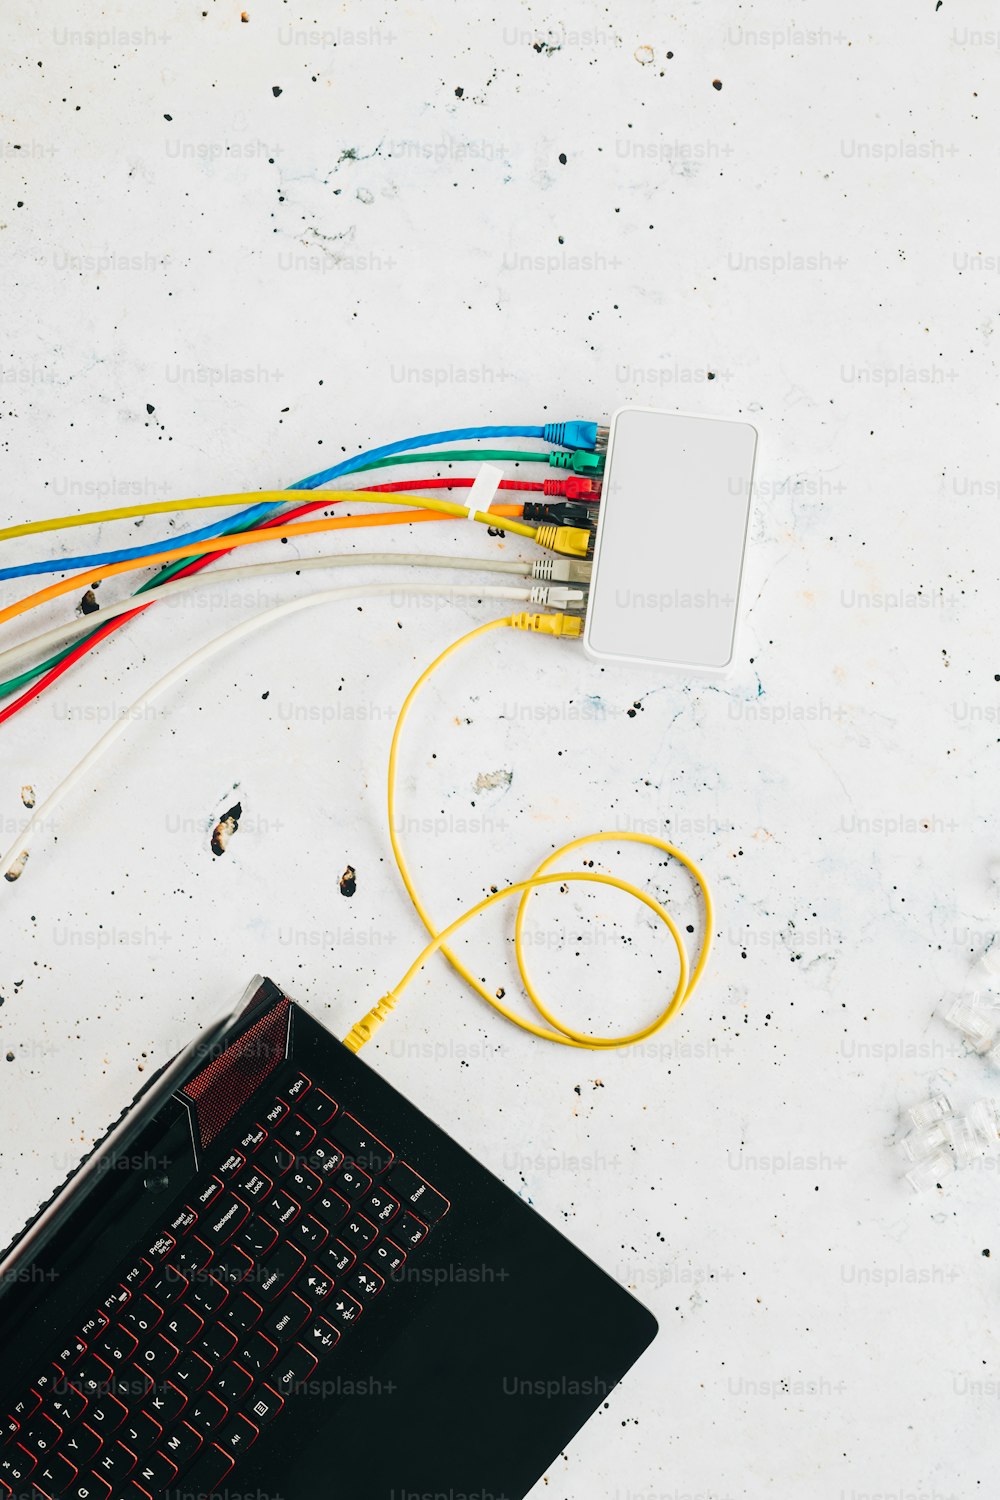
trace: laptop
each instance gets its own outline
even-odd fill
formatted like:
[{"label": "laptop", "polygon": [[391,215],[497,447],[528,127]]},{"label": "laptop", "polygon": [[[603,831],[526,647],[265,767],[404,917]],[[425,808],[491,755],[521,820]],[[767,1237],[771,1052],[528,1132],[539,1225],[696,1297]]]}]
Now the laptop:
[{"label": "laptop", "polygon": [[356,1500],[522,1500],[654,1338],[657,1324],[647,1310],[272,982],[257,978],[237,1007],[149,1080],[110,1129],[0,1257],[0,1500],[185,1500],[205,1496]]}]

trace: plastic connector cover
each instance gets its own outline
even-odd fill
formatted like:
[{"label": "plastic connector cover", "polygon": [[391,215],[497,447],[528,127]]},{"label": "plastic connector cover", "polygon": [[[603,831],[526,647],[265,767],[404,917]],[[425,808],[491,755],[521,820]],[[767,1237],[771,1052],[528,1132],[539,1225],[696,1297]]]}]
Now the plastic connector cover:
[{"label": "plastic connector cover", "polygon": [[565,614],[551,614],[547,615],[524,612],[511,617],[512,628],[538,633],[570,638],[578,637],[582,634],[583,624],[581,617]]},{"label": "plastic connector cover", "polygon": [[993,1006],[983,998],[979,991],[969,991],[958,996],[946,1012],[944,1019],[963,1034],[973,1047],[980,1052],[987,1052],[993,1046],[1000,1028],[1000,1017]]},{"label": "plastic connector cover", "polygon": [[952,1114],[953,1110],[951,1103],[947,1096],[942,1093],[934,1095],[926,1101],[909,1109],[906,1114],[913,1126],[919,1129],[931,1126],[936,1122]]},{"label": "plastic connector cover", "polygon": [[913,1190],[919,1194],[939,1185],[941,1181],[956,1170],[956,1164],[954,1158],[948,1150],[941,1150],[906,1173],[906,1180]]},{"label": "plastic connector cover", "polygon": [[606,446],[608,428],[591,421],[571,420],[563,422],[546,424],[543,429],[544,440],[550,443],[567,449],[592,450],[597,446],[602,432]]},{"label": "plastic connector cover", "polygon": [[569,587],[564,585],[537,585],[531,589],[531,601],[532,605],[544,606],[562,611],[581,612],[586,608],[587,595],[585,589]]},{"label": "plastic connector cover", "polygon": [[569,474],[562,478],[550,478],[543,481],[542,489],[545,496],[562,497],[572,500],[589,499],[592,503],[600,500],[601,484],[599,480],[576,474]]},{"label": "plastic connector cover", "polygon": [[947,1146],[948,1140],[940,1122],[932,1125],[913,1130],[899,1142],[901,1152],[910,1162],[917,1163],[926,1159],[939,1149]]},{"label": "plastic connector cover", "polygon": [[942,1126],[946,1139],[954,1155],[955,1163],[959,1168],[964,1168],[983,1155],[986,1148],[970,1118],[962,1116],[949,1118]]},{"label": "plastic connector cover", "polygon": [[1000,1152],[1000,1133],[996,1101],[989,1099],[982,1099],[972,1105],[965,1118],[975,1134],[983,1149],[991,1156]]},{"label": "plastic connector cover", "polygon": [[526,501],[523,506],[523,520],[530,522],[549,522],[561,525],[580,526],[592,529],[597,523],[598,508],[584,500],[545,501]]},{"label": "plastic connector cover", "polygon": [[589,557],[593,538],[590,529],[546,524],[538,527],[534,539],[539,546],[558,553],[583,559]]},{"label": "plastic connector cover", "polygon": [[535,560],[532,565],[531,578],[538,581],[583,584],[588,584],[592,574],[592,563],[588,560],[560,557],[546,557]]},{"label": "plastic connector cover", "polygon": [[603,454],[578,450],[579,451],[553,453],[549,455],[549,466],[561,469],[567,469],[579,474],[602,475],[605,465],[605,458]]}]

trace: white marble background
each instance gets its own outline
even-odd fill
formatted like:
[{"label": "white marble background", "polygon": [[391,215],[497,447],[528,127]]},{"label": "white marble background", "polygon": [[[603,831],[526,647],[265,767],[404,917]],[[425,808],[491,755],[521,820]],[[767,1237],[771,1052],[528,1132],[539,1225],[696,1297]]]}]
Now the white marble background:
[{"label": "white marble background", "polygon": [[[939,1017],[998,923],[988,867],[997,849],[997,323],[1000,304],[997,15],[987,4],[685,5],[355,4],[223,4],[48,4],[3,9],[0,398],[4,518],[79,510],[136,486],[151,498],[280,485],[374,442],[451,424],[600,415],[626,400],[753,420],[762,438],[739,670],[721,686],[595,667],[576,648],[522,638],[484,641],[443,675],[415,713],[404,773],[408,817],[445,819],[410,836],[439,918],[530,870],[555,842],[598,827],[660,827],[702,862],[718,893],[717,951],[704,991],[654,1048],[596,1058],[534,1043],[482,1009],[440,965],[416,983],[373,1063],[652,1306],[662,1337],[536,1491],[556,1500],[784,1496],[956,1500],[993,1493],[999,1400],[997,1173],[974,1169],[915,1200],[890,1149],[900,1112],[944,1069],[961,1104],[998,1087]],[[1,1239],[12,1233],[140,1081],[257,971],[269,972],[340,1031],[403,970],[424,936],[391,866],[384,823],[383,772],[394,712],[420,666],[495,605],[408,607],[373,601],[290,620],[217,661],[132,731],[41,840],[22,882],[0,890]],[[46,793],[145,684],[231,622],[319,582],[287,579],[146,614],[0,734],[0,816],[6,845],[25,819],[21,785]],[[648,1016],[673,978],[669,951],[622,897],[540,897],[534,958],[557,1006],[600,1027]],[[506,916],[477,934],[475,969],[514,990]],[[683,880],[626,851],[616,866],[694,915]],[[211,825],[238,796],[245,818],[224,859],[209,853]],[[110,526],[65,542],[119,545],[132,531]],[[425,528],[417,547],[453,546],[454,528]],[[486,557],[498,543],[461,531],[460,545]],[[347,863],[359,872],[352,900],[338,890]]]}]

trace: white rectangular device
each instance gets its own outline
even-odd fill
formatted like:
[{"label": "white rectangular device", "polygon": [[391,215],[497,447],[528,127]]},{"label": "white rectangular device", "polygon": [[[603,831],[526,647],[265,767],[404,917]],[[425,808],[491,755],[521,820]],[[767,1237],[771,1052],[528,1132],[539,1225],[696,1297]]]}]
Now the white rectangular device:
[{"label": "white rectangular device", "polygon": [[671,413],[646,408],[623,407],[611,419],[584,635],[585,650],[595,659],[674,669],[697,675],[721,675],[733,664],[757,439],[756,429],[746,422]]}]

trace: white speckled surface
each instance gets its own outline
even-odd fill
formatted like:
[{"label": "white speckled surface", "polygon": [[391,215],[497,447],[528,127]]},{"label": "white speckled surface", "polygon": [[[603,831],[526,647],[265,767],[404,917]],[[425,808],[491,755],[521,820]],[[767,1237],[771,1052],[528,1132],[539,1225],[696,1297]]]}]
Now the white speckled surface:
[{"label": "white speckled surface", "polygon": [[[5,292],[0,372],[3,513],[18,518],[89,507],[100,494],[168,496],[284,484],[374,441],[450,424],[597,415],[627,400],[750,419],[760,428],[759,485],[739,671],[721,687],[596,668],[575,649],[522,638],[486,641],[443,675],[414,716],[405,779],[409,817],[448,819],[410,838],[439,918],[527,871],[558,841],[603,826],[664,828],[702,862],[718,891],[718,948],[704,992],[655,1048],[594,1059],[535,1044],[484,1012],[441,967],[418,984],[378,1051],[384,1073],[651,1304],[663,1336],[536,1492],[562,1500],[900,1496],[958,1500],[996,1492],[998,1174],[974,1169],[924,1200],[907,1197],[889,1146],[899,1114],[945,1068],[962,1103],[992,1087],[937,1014],[998,922],[986,871],[997,842],[996,326],[1000,299],[995,16],[983,2],[789,9],[779,4],[590,7],[332,4],[311,17],[292,4],[228,4],[84,7],[56,0],[5,14],[0,245]],[[16,1228],[142,1079],[258,970],[269,973],[340,1030],[403,969],[422,938],[388,857],[381,788],[392,717],[420,664],[492,608],[372,605],[291,620],[214,664],[129,734],[2,898],[0,1100],[3,1118],[0,1241]],[[23,819],[22,784],[45,794],[142,687],[229,622],[315,583],[289,581],[143,616],[0,734],[0,815],[6,844]],[[648,1014],[673,972],[660,939],[617,898],[540,898],[536,963],[567,1012],[601,1021]],[[506,922],[477,935],[476,970],[512,990]],[[694,913],[679,879],[627,853],[619,866]],[[214,820],[238,795],[245,816],[223,859],[208,850]],[[352,900],[337,889],[348,862],[359,872]],[[511,772],[485,795],[477,775]]]}]

